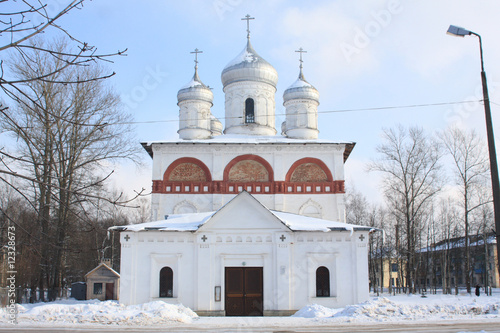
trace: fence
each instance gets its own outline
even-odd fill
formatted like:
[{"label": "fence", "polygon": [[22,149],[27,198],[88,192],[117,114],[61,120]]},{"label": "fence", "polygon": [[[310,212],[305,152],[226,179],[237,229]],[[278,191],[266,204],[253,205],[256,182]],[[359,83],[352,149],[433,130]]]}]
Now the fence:
[{"label": "fence", "polygon": [[[18,287],[16,290],[16,304],[29,303],[34,303],[39,302],[43,300],[46,301],[48,300],[49,292],[48,290],[43,290],[43,298],[41,297],[42,295],[41,291],[37,288],[35,291],[30,288],[22,288]],[[0,305],[4,307],[9,303],[8,291],[9,289],[5,287],[0,287]],[[67,299],[70,294],[70,288],[63,288],[60,292],[55,298],[60,299]]]}]

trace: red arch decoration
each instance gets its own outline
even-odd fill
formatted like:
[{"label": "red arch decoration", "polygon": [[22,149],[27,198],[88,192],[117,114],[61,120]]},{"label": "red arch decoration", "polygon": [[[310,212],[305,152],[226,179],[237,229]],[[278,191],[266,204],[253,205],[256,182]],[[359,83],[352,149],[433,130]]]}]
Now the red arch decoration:
[{"label": "red arch decoration", "polygon": [[237,163],[241,161],[250,160],[260,163],[267,170],[269,177],[269,178],[268,182],[273,182],[274,180],[274,173],[272,167],[266,160],[259,156],[250,154],[246,154],[248,155],[241,155],[236,157],[228,163],[224,170],[223,178],[224,182],[229,182],[229,173],[232,167]]},{"label": "red arch decoration", "polygon": [[301,165],[303,164],[310,163],[314,164],[320,167],[325,173],[327,177],[327,182],[332,182],[333,178],[331,173],[329,169],[324,162],[318,159],[314,158],[304,158],[295,162],[290,168],[286,175],[285,181],[290,183],[292,175],[297,168]]},{"label": "red arch decoration", "polygon": [[206,178],[206,182],[211,182],[212,180],[211,174],[210,171],[206,165],[201,161],[195,158],[185,157],[184,158],[180,158],[171,163],[165,172],[163,178],[164,183],[168,182],[169,177],[171,173],[175,168],[181,164],[186,163],[191,163],[196,165],[201,168],[204,173]]},{"label": "red arch decoration", "polygon": [[[180,158],[171,163],[165,172],[162,180],[153,180],[153,193],[178,194],[206,194],[210,193],[237,194],[243,190],[257,194],[274,194],[278,193],[291,194],[302,194],[345,193],[344,188],[344,180],[334,180],[330,171],[326,165],[321,160],[313,158],[304,158],[295,162],[290,168],[286,176],[286,181],[274,181],[274,175],[273,168],[266,160],[261,157],[256,155],[249,154],[237,156],[228,163],[224,169],[223,180],[213,180],[210,171],[206,165],[198,159],[189,157]],[[255,161],[264,167],[268,173],[268,181],[262,182],[229,181],[229,177],[230,171],[237,163],[246,160]],[[327,181],[315,182],[290,182],[293,173],[298,167],[305,163],[313,163],[322,169],[327,177]],[[168,181],[170,175],[175,168],[182,163],[191,163],[196,165],[202,169],[206,177],[206,181],[192,181],[186,180]]]}]

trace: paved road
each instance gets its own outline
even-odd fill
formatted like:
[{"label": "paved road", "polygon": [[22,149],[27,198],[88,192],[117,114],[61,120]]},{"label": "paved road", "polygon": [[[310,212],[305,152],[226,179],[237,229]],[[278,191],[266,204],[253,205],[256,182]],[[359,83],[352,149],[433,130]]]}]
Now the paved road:
[{"label": "paved road", "polygon": [[188,325],[190,324],[172,326],[165,328],[151,328],[145,327],[140,329],[136,328],[121,327],[91,328],[80,328],[76,327],[68,328],[59,328],[55,327],[47,328],[29,328],[16,326],[10,327],[0,327],[0,332],[31,333],[35,332],[42,333],[47,333],[51,332],[58,333],[119,333],[144,333],[149,332],[153,333],[170,332],[208,332],[227,333],[238,332],[281,333],[298,332],[302,333],[309,332],[313,333],[318,332],[338,332],[342,333],[351,332],[355,333],[358,332],[412,332],[416,333],[423,332],[435,332],[439,333],[475,332],[500,333],[500,320],[496,321],[460,322],[455,323],[451,322],[441,323],[423,323],[419,322],[413,323],[387,323],[353,324],[332,325],[318,324],[321,326],[271,327],[226,327],[207,327],[203,328],[198,325]]}]

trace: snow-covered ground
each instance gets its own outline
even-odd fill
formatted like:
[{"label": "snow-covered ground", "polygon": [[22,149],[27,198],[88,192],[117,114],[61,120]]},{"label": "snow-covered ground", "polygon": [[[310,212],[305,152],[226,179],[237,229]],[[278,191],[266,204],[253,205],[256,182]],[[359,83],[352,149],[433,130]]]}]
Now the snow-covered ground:
[{"label": "snow-covered ground", "polygon": [[[500,322],[500,293],[493,296],[482,296],[478,297],[467,295],[454,296],[446,295],[428,295],[424,297],[417,295],[407,295],[371,297],[370,301],[338,309],[330,309],[314,304],[302,308],[292,317],[274,317],[216,318],[198,317],[193,311],[181,305],[171,305],[159,301],[133,306],[124,306],[115,301],[85,301],[65,300],[49,303],[28,304],[18,305],[17,323],[21,326],[47,326],[51,325],[64,327],[75,326],[81,327],[112,326],[123,325],[129,327],[139,326],[160,327],[186,325],[203,328],[207,325],[213,327],[229,325],[263,326],[268,325],[282,326],[339,324],[346,323],[368,323],[418,321],[441,321],[446,320],[463,321],[484,320]],[[0,327],[10,326],[8,314],[4,309],[0,317]]]},{"label": "snow-covered ground", "polygon": [[397,295],[399,296],[375,297],[369,301],[339,309],[330,309],[316,304],[307,306],[297,312],[293,317],[318,318],[324,318],[335,321],[342,322],[377,321],[375,322],[388,321],[421,320],[462,319],[497,318],[500,320],[500,297],[486,297],[431,295],[424,298],[418,295]]}]

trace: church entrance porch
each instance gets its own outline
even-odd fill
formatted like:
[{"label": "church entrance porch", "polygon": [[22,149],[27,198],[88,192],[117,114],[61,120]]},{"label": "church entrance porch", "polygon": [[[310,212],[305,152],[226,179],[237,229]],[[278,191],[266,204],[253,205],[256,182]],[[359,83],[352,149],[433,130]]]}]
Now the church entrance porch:
[{"label": "church entrance porch", "polygon": [[263,267],[225,267],[225,308],[226,316],[263,316]]}]

